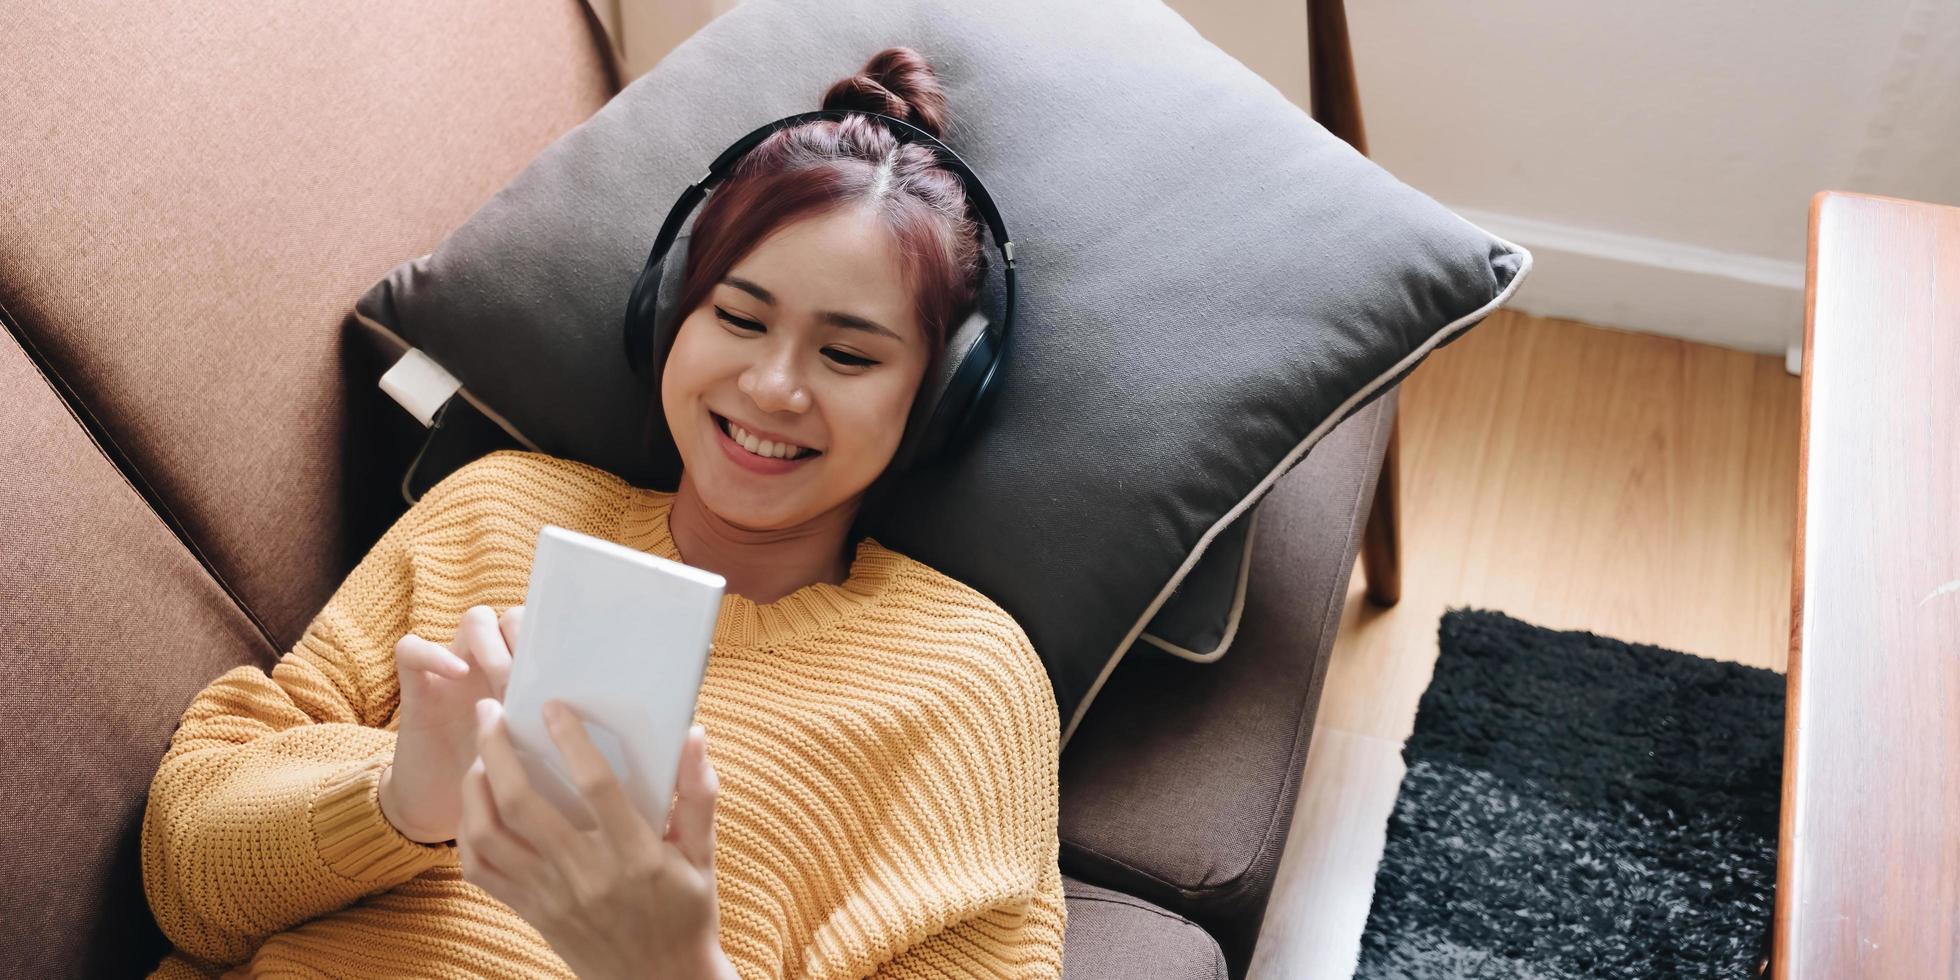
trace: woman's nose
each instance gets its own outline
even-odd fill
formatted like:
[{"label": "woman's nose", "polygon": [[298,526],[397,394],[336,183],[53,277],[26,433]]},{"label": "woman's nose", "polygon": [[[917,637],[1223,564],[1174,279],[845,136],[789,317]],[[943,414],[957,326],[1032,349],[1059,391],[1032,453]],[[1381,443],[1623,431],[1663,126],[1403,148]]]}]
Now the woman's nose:
[{"label": "woman's nose", "polygon": [[810,398],[802,383],[793,350],[779,350],[743,373],[740,386],[762,412],[801,412],[807,410]]}]

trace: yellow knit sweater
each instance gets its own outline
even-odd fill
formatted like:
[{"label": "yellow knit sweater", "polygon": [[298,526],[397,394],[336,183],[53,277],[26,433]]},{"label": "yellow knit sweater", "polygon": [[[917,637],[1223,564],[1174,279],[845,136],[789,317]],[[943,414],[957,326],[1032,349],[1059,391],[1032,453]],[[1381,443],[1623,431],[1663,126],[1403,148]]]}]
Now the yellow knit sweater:
[{"label": "yellow knit sweater", "polygon": [[[1065,912],[1058,860],[1058,710],[1041,663],[1015,620],[978,592],[866,537],[843,584],[814,583],[767,605],[725,593],[697,708],[721,787],[715,819],[722,948],[745,977],[1059,977]],[[500,610],[522,602],[538,530],[550,522],[679,561],[667,522],[673,494],[647,490],[580,463],[504,450],[470,464],[436,485],[379,540],[272,672],[241,666],[217,678],[187,709],[152,786],[142,831],[142,864],[148,901],[175,948],[155,976],[213,976],[230,971],[322,976],[570,976],[568,968],[515,912],[462,878],[454,845],[423,846],[397,833],[378,810],[377,781],[393,750],[400,696],[392,645],[407,631],[447,644],[464,610],[479,602]]]}]

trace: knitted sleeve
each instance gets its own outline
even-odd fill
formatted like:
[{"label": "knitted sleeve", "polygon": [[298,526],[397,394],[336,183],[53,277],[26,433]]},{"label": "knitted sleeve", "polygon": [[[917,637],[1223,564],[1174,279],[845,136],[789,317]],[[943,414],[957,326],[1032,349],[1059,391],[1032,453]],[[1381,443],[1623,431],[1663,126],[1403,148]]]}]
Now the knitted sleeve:
[{"label": "knitted sleeve", "polygon": [[977,839],[991,838],[1003,844],[995,880],[1014,881],[1007,900],[976,907],[881,964],[874,977],[889,980],[959,977],[1012,978],[1016,980],[1060,980],[1066,910],[1059,860],[1059,715],[1046,674],[1026,634],[1009,618],[1004,621],[1001,659],[1009,668],[999,679],[988,732],[973,734],[1007,751],[997,771],[1009,774],[999,787],[1003,794],[968,831]]},{"label": "knitted sleeve", "polygon": [[1023,901],[988,909],[978,915],[961,920],[914,945],[883,965],[874,976],[883,980],[936,980],[947,977],[976,977],[1055,980],[1060,977],[1066,914],[1059,865],[1045,869],[1039,888]]},{"label": "knitted sleeve", "polygon": [[431,490],[378,540],[271,673],[252,666],[237,667],[213,681],[186,710],[151,786],[141,833],[141,862],[147,899],[163,932],[180,950],[220,966],[243,962],[269,936],[403,882],[440,863],[456,863],[454,845],[423,845],[399,834],[379,811],[378,778],[393,756],[395,733],[384,728],[400,699],[392,646],[408,628],[411,588],[408,547],[418,528],[469,475],[466,466]]}]

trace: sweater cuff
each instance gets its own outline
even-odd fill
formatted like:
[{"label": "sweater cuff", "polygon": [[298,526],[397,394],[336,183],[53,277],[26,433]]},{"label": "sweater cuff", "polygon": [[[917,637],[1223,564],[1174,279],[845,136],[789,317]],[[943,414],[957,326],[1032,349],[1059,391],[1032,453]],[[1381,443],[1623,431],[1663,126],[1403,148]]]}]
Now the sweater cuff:
[{"label": "sweater cuff", "polygon": [[379,803],[379,778],[390,760],[386,755],[359,761],[328,777],[314,794],[311,818],[317,850],[324,863],[341,876],[367,885],[390,886],[410,880],[429,868],[458,861],[456,843],[423,844],[406,837],[384,816]]}]

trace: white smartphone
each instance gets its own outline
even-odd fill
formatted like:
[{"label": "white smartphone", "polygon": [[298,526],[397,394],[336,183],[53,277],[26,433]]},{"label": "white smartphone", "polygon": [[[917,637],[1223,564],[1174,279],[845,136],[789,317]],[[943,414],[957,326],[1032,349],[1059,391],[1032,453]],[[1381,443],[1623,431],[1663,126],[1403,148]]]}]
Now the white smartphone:
[{"label": "white smartphone", "polygon": [[723,576],[561,527],[547,524],[541,531],[530,574],[526,605],[503,701],[510,736],[535,786],[583,830],[595,825],[543,720],[542,707],[549,700],[562,700],[577,710],[594,742],[654,830],[662,831],[675,789],[680,752],[692,721],[726,582]]}]

